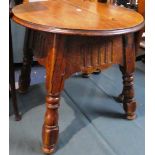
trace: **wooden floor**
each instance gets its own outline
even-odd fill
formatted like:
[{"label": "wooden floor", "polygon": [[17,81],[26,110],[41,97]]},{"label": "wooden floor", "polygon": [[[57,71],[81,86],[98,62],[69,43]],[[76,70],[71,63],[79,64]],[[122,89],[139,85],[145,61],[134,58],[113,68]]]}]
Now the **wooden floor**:
[{"label": "wooden floor", "polygon": [[[122,83],[121,74],[117,66],[108,69],[98,75],[92,75],[87,79],[83,78],[78,74],[71,77],[65,83],[65,88],[61,96],[60,119],[59,126],[60,124],[60,135],[58,149],[55,155],[128,155],[144,155],[145,135],[145,118],[145,71],[144,64],[138,61],[135,76],[135,87],[136,99],[138,103],[137,114],[137,118],[133,121],[124,120],[124,112],[121,104],[116,102],[113,98],[121,92],[122,88]],[[43,121],[43,117],[45,110],[44,99],[45,92],[44,83],[40,83],[44,81],[44,69],[34,67],[32,73],[32,85],[28,93],[23,95],[18,94],[18,98],[19,106],[23,115],[23,119],[19,122],[15,122],[12,115],[10,118],[10,155],[41,155],[42,153],[40,149],[41,143],[41,128]],[[10,116],[12,113],[12,108],[10,105]],[[17,70],[16,74],[18,79],[19,72]],[[38,81],[37,77],[38,73],[40,76]]]}]

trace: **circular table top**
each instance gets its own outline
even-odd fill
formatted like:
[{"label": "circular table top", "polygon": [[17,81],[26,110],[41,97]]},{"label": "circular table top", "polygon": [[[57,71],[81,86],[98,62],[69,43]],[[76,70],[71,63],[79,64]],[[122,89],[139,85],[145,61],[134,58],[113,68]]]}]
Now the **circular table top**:
[{"label": "circular table top", "polygon": [[143,16],[136,12],[132,10],[122,7],[112,5],[108,4],[98,3],[81,0],[54,0],[50,1],[35,2],[22,4],[17,6],[12,9],[13,15],[13,20],[18,23],[26,27],[38,30],[49,32],[67,34],[74,34],[98,36],[104,36],[120,34],[128,33],[137,31],[141,29],[144,25],[144,21]]}]

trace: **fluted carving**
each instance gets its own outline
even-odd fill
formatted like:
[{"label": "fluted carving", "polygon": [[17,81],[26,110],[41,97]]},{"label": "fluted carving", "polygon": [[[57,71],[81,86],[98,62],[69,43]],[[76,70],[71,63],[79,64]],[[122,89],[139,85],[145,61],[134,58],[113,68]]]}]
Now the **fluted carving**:
[{"label": "fluted carving", "polygon": [[53,39],[54,35],[52,34],[46,33],[48,32],[33,31],[33,35],[32,38],[33,36],[32,40],[33,39],[32,43],[33,41],[32,47],[34,51],[34,56],[38,58],[45,58],[48,54],[53,44]]},{"label": "fluted carving", "polygon": [[91,38],[87,37],[68,37],[67,41],[66,42],[65,56],[66,62],[66,72],[65,76],[68,77],[72,74],[79,71],[82,71],[85,75],[88,74],[95,72],[97,70],[105,69],[113,64],[122,63],[122,59],[119,58],[122,57],[122,46],[121,41],[122,41],[120,37],[111,38],[99,37],[95,37]]}]

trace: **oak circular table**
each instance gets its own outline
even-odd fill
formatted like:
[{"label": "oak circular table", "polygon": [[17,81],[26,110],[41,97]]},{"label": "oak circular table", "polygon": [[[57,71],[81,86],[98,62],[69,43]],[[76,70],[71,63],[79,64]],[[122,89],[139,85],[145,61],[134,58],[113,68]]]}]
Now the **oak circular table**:
[{"label": "oak circular table", "polygon": [[144,27],[144,19],[140,14],[132,10],[108,4],[97,3],[80,0],[54,0],[50,1],[27,3],[14,7],[12,11],[13,13],[13,20],[18,23],[28,28],[33,29],[36,36],[39,31],[39,39],[36,39],[35,34],[32,39],[33,45],[35,52],[34,54],[38,61],[40,63],[46,67],[46,86],[47,90],[46,103],[46,112],[42,131],[43,151],[45,153],[53,153],[56,147],[59,133],[58,120],[58,110],[60,98],[60,93],[63,89],[65,79],[72,75],[73,73],[81,71],[90,73],[98,69],[104,69],[111,66],[113,64],[119,64],[123,75],[123,90],[120,96],[122,100],[127,119],[135,119],[136,102],[134,99],[133,76],[135,65],[135,57],[136,45],[138,42],[137,35],[138,31]]}]

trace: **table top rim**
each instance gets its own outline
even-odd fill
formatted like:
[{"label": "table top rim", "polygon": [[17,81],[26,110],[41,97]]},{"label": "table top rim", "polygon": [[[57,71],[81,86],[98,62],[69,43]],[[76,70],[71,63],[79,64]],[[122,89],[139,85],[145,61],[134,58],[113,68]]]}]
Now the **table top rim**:
[{"label": "table top rim", "polygon": [[[122,34],[135,32],[143,28],[145,23],[144,24],[144,20],[140,23],[135,26],[126,28],[119,29],[105,30],[100,30],[102,29],[97,30],[93,30],[79,29],[74,29],[62,27],[58,27],[43,25],[35,23],[30,22],[19,18],[14,14],[14,10],[17,6],[13,8],[12,13],[13,14],[12,19],[17,23],[25,27],[30,28],[36,30],[48,32],[62,34],[66,34],[79,35],[102,36],[106,36],[117,35]],[[44,1],[43,4],[44,2],[48,3],[48,1]],[[35,3],[39,3],[37,2],[32,2]],[[20,5],[25,5],[23,4],[22,4]]]}]

